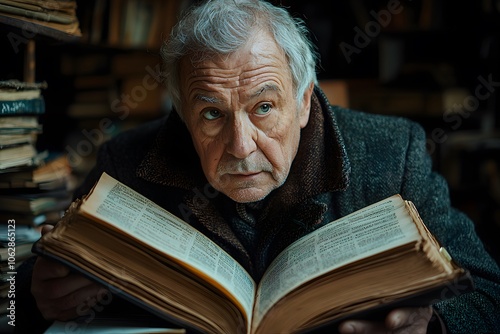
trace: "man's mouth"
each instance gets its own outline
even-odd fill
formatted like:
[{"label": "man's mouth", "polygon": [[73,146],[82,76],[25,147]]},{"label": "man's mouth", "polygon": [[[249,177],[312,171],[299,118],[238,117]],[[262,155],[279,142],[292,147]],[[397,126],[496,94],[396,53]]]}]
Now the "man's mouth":
[{"label": "man's mouth", "polygon": [[261,173],[261,171],[251,171],[247,172],[243,172],[227,173],[232,176],[249,177],[256,175]]}]

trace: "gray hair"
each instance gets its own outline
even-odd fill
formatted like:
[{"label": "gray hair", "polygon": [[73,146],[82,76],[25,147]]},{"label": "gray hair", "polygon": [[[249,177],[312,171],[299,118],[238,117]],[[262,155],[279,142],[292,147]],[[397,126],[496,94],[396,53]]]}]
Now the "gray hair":
[{"label": "gray hair", "polygon": [[317,84],[316,67],[317,54],[312,43],[308,37],[308,31],[303,21],[298,18],[293,18],[287,10],[281,7],[275,6],[263,0],[209,0],[190,7],[172,30],[169,38],[162,46],[160,51],[163,62],[163,77],[166,87],[167,95],[182,119],[179,72],[179,65],[182,58],[188,56],[194,61],[217,55],[227,55],[236,51],[244,45],[256,27],[263,27],[268,29],[274,37],[278,45],[284,52],[288,60],[293,80],[297,103],[300,104],[304,93],[311,83]]}]

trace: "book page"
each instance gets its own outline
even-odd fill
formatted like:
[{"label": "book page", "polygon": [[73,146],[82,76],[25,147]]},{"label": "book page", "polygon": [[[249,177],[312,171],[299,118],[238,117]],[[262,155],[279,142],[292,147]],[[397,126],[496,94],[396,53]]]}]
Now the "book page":
[{"label": "book page", "polygon": [[256,287],[251,277],[240,265],[215,243],[192,227],[140,194],[104,173],[98,183],[81,206],[81,210],[123,231],[142,242],[149,245],[173,258],[194,268],[198,275],[225,290],[227,295],[234,300],[250,320],[252,311]]},{"label": "book page", "polygon": [[403,201],[398,194],[389,198],[348,215],[322,227],[298,240],[285,249],[273,262],[267,270],[259,285],[257,296],[253,327],[255,328],[269,309],[280,299],[295,288],[304,283],[327,272],[377,253],[417,240],[421,238],[416,227],[406,209]]}]

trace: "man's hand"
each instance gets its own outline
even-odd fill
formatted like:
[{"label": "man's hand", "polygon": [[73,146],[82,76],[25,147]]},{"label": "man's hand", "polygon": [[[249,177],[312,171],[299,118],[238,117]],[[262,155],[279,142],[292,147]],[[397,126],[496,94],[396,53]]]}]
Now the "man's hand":
[{"label": "man's hand", "polygon": [[360,320],[348,320],[341,323],[339,327],[339,332],[343,334],[357,334],[366,333],[375,334],[379,333],[404,334],[426,334],[428,325],[433,313],[432,307],[424,307],[422,308],[407,308],[395,309],[388,314],[384,322],[375,322]]},{"label": "man's hand", "polygon": [[[81,275],[76,274],[72,272],[65,266],[47,259],[41,256],[38,257],[34,266],[32,280],[31,291],[36,300],[38,307],[45,319],[50,320],[60,320],[65,321],[80,316],[84,316],[103,296],[107,291],[104,287],[87,279]],[[42,231],[43,235],[53,228],[46,225]]]}]

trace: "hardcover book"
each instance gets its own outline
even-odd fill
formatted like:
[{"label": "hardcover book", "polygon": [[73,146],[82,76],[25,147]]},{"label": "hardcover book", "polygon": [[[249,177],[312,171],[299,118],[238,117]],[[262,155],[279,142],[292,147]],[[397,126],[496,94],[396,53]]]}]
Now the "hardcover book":
[{"label": "hardcover book", "polygon": [[34,252],[61,262],[105,285],[113,292],[150,312],[192,332],[215,333],[275,333],[308,332],[322,329],[349,317],[363,317],[399,306],[425,306],[453,296],[442,292],[455,285],[459,294],[472,291],[474,287],[469,272],[456,263],[426,227],[414,205],[397,194],[330,223],[301,238],[287,247],[270,265],[260,282],[255,282],[237,261],[211,240],[191,226],[125,185],[104,173],[88,195],[74,201],[64,216],[51,232],[45,234],[33,247]]}]

